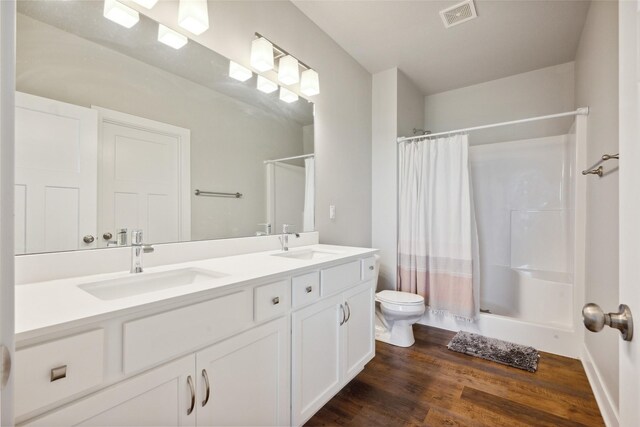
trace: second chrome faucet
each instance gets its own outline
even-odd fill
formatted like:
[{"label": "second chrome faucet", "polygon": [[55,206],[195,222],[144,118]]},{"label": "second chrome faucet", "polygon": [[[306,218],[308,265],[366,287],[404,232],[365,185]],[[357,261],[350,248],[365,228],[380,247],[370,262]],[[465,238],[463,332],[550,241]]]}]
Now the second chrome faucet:
[{"label": "second chrome faucet", "polygon": [[151,245],[143,243],[143,233],[141,229],[137,229],[131,231],[131,246],[132,250],[131,263],[131,273],[143,273],[143,264],[142,257],[143,253],[150,253],[154,251],[154,249]]}]

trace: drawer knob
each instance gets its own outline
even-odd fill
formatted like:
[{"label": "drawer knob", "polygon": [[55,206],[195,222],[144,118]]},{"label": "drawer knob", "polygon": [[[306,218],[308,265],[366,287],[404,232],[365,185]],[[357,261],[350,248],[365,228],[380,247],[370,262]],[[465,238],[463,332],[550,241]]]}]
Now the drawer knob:
[{"label": "drawer knob", "polygon": [[53,382],[62,379],[66,378],[67,368],[67,364],[62,366],[51,369],[51,377],[50,381]]},{"label": "drawer knob", "polygon": [[311,293],[312,291],[312,286],[307,286],[306,289],[306,293]]},{"label": "drawer knob", "polygon": [[273,304],[275,305],[279,304],[280,301],[279,297],[276,297],[272,299]]},{"label": "drawer knob", "polygon": [[372,270],[373,271],[375,267],[373,266],[369,266],[369,270]]}]

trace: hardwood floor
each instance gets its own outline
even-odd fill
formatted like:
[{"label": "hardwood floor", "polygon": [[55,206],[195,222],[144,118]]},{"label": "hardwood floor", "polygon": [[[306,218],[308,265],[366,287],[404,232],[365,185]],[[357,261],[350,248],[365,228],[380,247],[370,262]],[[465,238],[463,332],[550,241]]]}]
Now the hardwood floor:
[{"label": "hardwood floor", "polygon": [[541,352],[538,371],[531,373],[447,350],[446,346],[454,332],[414,324],[416,344],[407,349],[376,342],[376,356],[357,377],[308,421],[307,426],[334,425],[345,426],[600,426],[604,424],[581,364],[578,360]]}]

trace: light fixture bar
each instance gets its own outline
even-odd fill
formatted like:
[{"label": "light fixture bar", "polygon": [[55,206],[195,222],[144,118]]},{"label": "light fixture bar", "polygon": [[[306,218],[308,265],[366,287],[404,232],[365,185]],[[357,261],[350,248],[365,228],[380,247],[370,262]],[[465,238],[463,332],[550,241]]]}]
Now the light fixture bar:
[{"label": "light fixture bar", "polygon": [[[298,58],[288,52],[276,44],[266,37],[257,32],[254,32],[255,38],[263,38],[271,43],[273,46],[274,51],[276,51],[276,55],[274,55],[274,63],[277,63],[279,58],[289,55],[297,59]],[[298,64],[306,70],[310,69],[312,68],[298,59]]]}]

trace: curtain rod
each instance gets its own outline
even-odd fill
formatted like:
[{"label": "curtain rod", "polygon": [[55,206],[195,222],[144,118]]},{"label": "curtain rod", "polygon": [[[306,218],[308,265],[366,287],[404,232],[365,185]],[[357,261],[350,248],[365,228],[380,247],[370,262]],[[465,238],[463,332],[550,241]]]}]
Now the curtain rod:
[{"label": "curtain rod", "polygon": [[306,158],[313,157],[316,155],[313,153],[311,154],[302,155],[296,156],[283,158],[271,160],[266,160],[263,162],[264,164],[273,163],[291,160],[297,159],[301,159]]},{"label": "curtain rod", "polygon": [[517,120],[485,125],[466,128],[443,132],[434,133],[426,135],[422,135],[410,137],[398,137],[397,140],[398,143],[411,140],[423,138],[430,138],[436,136],[460,133],[491,128],[536,121],[570,116],[583,115],[589,115],[589,107],[583,107],[573,111],[549,115],[535,117]]}]

